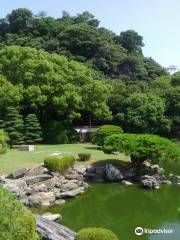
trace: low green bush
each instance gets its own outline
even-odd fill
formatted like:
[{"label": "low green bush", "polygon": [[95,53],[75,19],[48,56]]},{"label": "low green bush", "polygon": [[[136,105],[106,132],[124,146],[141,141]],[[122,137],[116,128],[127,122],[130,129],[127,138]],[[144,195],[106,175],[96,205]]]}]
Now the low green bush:
[{"label": "low green bush", "polygon": [[131,156],[132,163],[133,162],[141,162],[148,159],[152,161],[154,163],[178,163],[180,160],[180,150],[178,145],[167,139],[156,135],[140,134],[116,134],[107,138],[107,139],[104,145],[104,151],[107,153],[116,152],[114,151],[122,152],[126,154]]},{"label": "low green bush", "polygon": [[123,131],[121,127],[113,125],[105,125],[101,126],[93,135],[92,140],[93,143],[98,145],[99,146],[103,146],[105,141],[107,137],[112,135],[115,134],[123,133]]},{"label": "low green bush", "polygon": [[87,161],[91,159],[91,153],[79,153],[78,156],[79,156],[79,160],[82,161]]},{"label": "low green bush", "polygon": [[0,154],[5,154],[7,151],[7,147],[0,147]]},{"label": "low green bush", "polygon": [[56,172],[62,172],[68,169],[68,168],[73,166],[75,162],[75,157],[73,156],[66,156],[61,158],[50,156],[52,157],[49,157],[45,158],[44,163],[47,168],[51,171]]},{"label": "low green bush", "polygon": [[106,229],[100,228],[88,228],[80,230],[77,234],[76,240],[118,240],[118,237],[111,231]]},{"label": "low green bush", "polygon": [[37,239],[36,230],[36,225],[35,220],[32,215],[30,211],[25,208],[22,203],[18,200],[10,193],[6,190],[2,188],[0,188],[0,239],[5,240],[33,240]]}]

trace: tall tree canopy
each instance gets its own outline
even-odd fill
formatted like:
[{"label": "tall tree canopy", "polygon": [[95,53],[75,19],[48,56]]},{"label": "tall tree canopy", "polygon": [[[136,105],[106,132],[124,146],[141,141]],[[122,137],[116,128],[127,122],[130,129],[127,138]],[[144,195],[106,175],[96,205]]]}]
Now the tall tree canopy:
[{"label": "tall tree canopy", "polygon": [[[108,84],[99,78],[94,78],[99,76],[89,69],[84,65],[73,60],[69,60],[64,56],[59,56],[55,54],[51,55],[43,51],[39,51],[31,48],[26,48],[15,46],[10,47],[6,47],[0,51],[0,73],[4,76],[1,81],[2,83],[3,91],[7,88],[6,92],[0,92],[2,105],[4,107],[9,104],[19,104],[20,108],[23,113],[35,112],[40,118],[42,120],[50,119],[52,116],[59,119],[68,119],[72,120],[80,117],[85,107],[92,116],[99,119],[109,117],[110,113],[107,103],[108,99]],[[93,104],[92,101],[92,91],[89,89],[95,89],[97,93],[94,92]],[[100,110],[100,105],[103,108]],[[98,97],[100,93],[101,98]],[[9,87],[12,85],[12,89]]]},{"label": "tall tree canopy", "polygon": [[[95,18],[92,14],[87,11],[84,12],[75,16],[70,16],[67,12],[63,11],[62,17],[56,19],[48,16],[44,12],[34,15],[29,9],[19,8],[7,15],[5,19],[0,19],[0,47],[7,45],[19,45],[25,47],[32,47],[38,49],[43,49],[51,53],[56,53],[65,55],[73,59],[83,62],[100,71],[108,77],[119,78],[123,75],[133,79],[131,80],[151,80],[158,76],[166,74],[165,70],[153,60],[144,58],[142,51],[142,47],[144,46],[143,37],[136,32],[132,30],[125,31],[118,35],[109,30],[99,26],[99,20]],[[139,64],[141,64],[141,68],[140,70]],[[132,72],[134,72],[133,77]]]}]

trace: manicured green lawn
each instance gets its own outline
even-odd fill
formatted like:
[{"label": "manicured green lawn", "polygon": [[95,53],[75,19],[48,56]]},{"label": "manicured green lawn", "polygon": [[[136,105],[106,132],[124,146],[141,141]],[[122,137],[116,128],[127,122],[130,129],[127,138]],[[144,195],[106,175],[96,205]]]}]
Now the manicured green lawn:
[{"label": "manicured green lawn", "polygon": [[30,167],[38,163],[43,163],[44,158],[51,155],[52,154],[57,155],[55,154],[60,154],[60,156],[67,155],[73,155],[77,157],[78,157],[78,153],[83,152],[90,152],[92,155],[92,160],[85,163],[87,164],[98,161],[117,159],[125,161],[128,161],[129,159],[128,157],[122,154],[114,155],[108,155],[104,153],[100,150],[94,145],[90,144],[62,144],[60,145],[39,145],[35,146],[35,151],[31,152],[22,151],[16,150],[18,149],[8,150],[7,154],[0,155],[0,173],[8,173],[17,169],[25,167]]}]

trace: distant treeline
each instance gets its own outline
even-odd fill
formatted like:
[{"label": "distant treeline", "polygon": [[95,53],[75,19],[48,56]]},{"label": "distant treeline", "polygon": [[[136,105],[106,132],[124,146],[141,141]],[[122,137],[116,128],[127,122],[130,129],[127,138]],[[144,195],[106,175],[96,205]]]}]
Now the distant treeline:
[{"label": "distant treeline", "polygon": [[6,114],[8,107],[14,107],[25,117],[29,114],[36,114],[43,128],[51,121],[58,121],[75,125],[79,124],[88,125],[90,121],[93,124],[111,123],[121,125],[126,132],[154,133],[169,136],[175,136],[180,130],[180,72],[170,76],[167,71],[151,58],[144,57],[142,52],[143,42],[143,37],[133,30],[122,32],[118,35],[107,29],[99,26],[99,21],[90,13],[86,11],[76,16],[71,16],[64,11],[62,17],[56,19],[48,16],[44,12],[34,15],[29,9],[15,9],[3,19],[0,19],[0,116],[1,120]]}]

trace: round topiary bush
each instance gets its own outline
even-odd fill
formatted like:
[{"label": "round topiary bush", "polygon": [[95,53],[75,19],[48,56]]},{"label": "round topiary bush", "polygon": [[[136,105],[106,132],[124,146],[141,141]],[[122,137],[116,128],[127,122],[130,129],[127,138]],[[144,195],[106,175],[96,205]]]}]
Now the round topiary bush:
[{"label": "round topiary bush", "polygon": [[68,168],[73,166],[75,162],[75,157],[73,156],[66,156],[62,158],[54,157],[53,156],[45,158],[44,163],[47,168],[51,171],[56,172],[62,172],[68,169]]},{"label": "round topiary bush", "polygon": [[101,126],[93,135],[92,140],[93,143],[98,145],[99,146],[103,146],[105,141],[107,137],[112,135],[114,134],[118,134],[123,133],[123,131],[121,127],[113,125],[105,125]]},{"label": "round topiary bush", "polygon": [[172,163],[176,163],[180,162],[180,150],[178,145],[165,138],[157,136],[158,135],[138,134],[116,134],[107,138],[104,145],[104,150],[106,153],[110,153],[115,151],[122,152],[126,154],[131,156],[131,161],[134,162],[141,162],[148,159],[157,164]]},{"label": "round topiary bush", "polygon": [[80,153],[78,154],[79,158],[79,161],[87,161],[91,159],[91,153]]},{"label": "round topiary bush", "polygon": [[86,228],[81,230],[77,233],[76,240],[118,240],[118,237],[111,231],[107,229],[99,228]]},{"label": "round topiary bush", "polygon": [[13,195],[6,190],[2,188],[0,188],[0,239],[5,240],[33,240],[37,239],[36,230],[36,223],[30,211],[25,208],[21,202],[16,199]]}]

